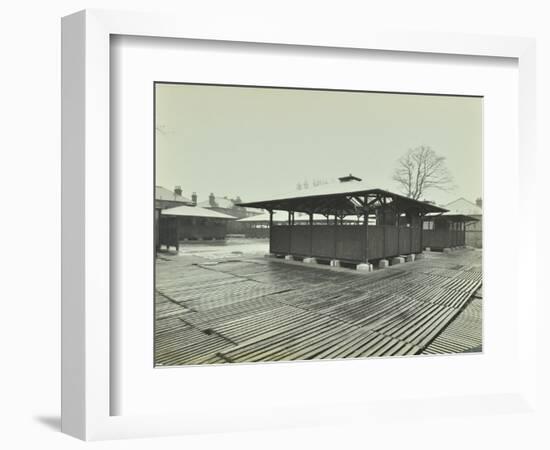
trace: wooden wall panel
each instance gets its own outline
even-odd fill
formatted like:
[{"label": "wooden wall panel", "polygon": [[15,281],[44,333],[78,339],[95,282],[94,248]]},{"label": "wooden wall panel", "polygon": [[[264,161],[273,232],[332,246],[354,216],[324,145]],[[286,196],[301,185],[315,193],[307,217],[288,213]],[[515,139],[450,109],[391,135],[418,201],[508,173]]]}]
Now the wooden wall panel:
[{"label": "wooden wall panel", "polygon": [[338,225],[336,248],[336,259],[347,261],[362,261],[363,255],[363,251],[362,246],[364,242],[363,234],[365,233],[365,229],[363,226],[353,225]]},{"label": "wooden wall panel", "polygon": [[319,225],[313,227],[313,256],[324,258],[334,258],[335,252],[335,246],[334,242],[335,236],[335,225]]},{"label": "wooden wall panel", "polygon": [[294,255],[303,256],[310,256],[310,243],[311,233],[309,225],[299,225],[297,226],[293,226],[291,230],[291,249],[290,254]]},{"label": "wooden wall panel", "polygon": [[368,233],[368,260],[383,258],[384,256],[384,252],[385,226],[369,226]]},{"label": "wooden wall panel", "polygon": [[270,239],[270,253],[281,254],[289,254],[289,225],[274,225],[271,230]]}]

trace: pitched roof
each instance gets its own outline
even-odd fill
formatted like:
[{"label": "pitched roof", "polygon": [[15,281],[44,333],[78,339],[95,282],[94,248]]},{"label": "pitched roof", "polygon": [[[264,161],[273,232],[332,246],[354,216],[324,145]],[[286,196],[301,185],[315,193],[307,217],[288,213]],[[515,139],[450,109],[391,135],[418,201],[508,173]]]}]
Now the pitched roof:
[{"label": "pitched roof", "polygon": [[171,201],[175,201],[185,203],[192,204],[191,200],[185,197],[179,195],[172,191],[161,186],[155,186],[155,199],[158,200]]},{"label": "pitched roof", "polygon": [[236,219],[235,217],[215,211],[211,209],[202,208],[197,206],[185,206],[180,206],[166,209],[162,211],[162,215],[167,216],[199,217],[206,218],[223,219],[232,220]]},{"label": "pitched roof", "polygon": [[471,202],[461,197],[451,202],[444,206],[444,208],[448,209],[450,214],[455,213],[453,214],[474,215],[482,215],[482,208]]},{"label": "pitched roof", "polygon": [[357,207],[350,197],[374,194],[390,197],[403,208],[417,208],[425,212],[445,212],[446,209],[424,202],[415,200],[381,189],[375,188],[362,181],[354,178],[341,182],[321,185],[306,189],[293,191],[289,193],[276,195],[268,199],[241,203],[239,206],[264,208],[264,209],[305,211],[310,210],[318,212],[333,213],[337,211],[344,214],[355,214]]}]

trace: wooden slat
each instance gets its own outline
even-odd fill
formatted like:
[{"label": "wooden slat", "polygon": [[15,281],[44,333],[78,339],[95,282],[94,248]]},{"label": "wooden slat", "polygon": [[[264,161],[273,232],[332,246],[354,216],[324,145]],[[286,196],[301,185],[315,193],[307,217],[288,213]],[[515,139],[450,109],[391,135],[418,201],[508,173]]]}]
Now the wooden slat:
[{"label": "wooden slat", "polygon": [[220,263],[170,256],[157,260],[157,274],[155,359],[158,365],[210,364],[239,362],[397,356],[425,353],[429,354],[465,351],[481,346],[481,299],[473,297],[482,285],[481,256],[480,251],[460,251],[447,254],[438,254],[426,259],[363,275],[350,271],[330,271],[304,265],[290,265],[261,258],[233,260]]}]

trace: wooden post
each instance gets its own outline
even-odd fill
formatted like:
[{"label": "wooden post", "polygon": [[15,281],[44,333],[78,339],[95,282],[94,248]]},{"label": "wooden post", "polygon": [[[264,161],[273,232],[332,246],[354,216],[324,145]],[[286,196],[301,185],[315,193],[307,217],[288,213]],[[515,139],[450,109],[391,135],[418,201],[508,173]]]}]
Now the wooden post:
[{"label": "wooden post", "polygon": [[273,210],[269,210],[269,251],[271,254],[272,250],[272,239],[273,221]]},{"label": "wooden post", "polygon": [[424,250],[424,214],[420,213],[420,252],[421,254]]},{"label": "wooden post", "polygon": [[334,254],[333,259],[335,260],[337,259],[336,254],[337,256],[337,240],[338,222],[338,218],[337,214],[335,214],[334,219]]},{"label": "wooden post", "polygon": [[294,214],[290,211],[288,211],[288,252],[289,256],[291,254],[292,234],[292,214]]},{"label": "wooden post", "polygon": [[413,215],[414,214],[410,213],[408,215],[409,226],[410,228],[410,232],[409,253],[413,253]]},{"label": "wooden post", "polygon": [[176,251],[179,252],[179,223],[180,221],[178,217],[175,218],[176,224],[176,244],[175,242]]},{"label": "wooden post", "polygon": [[401,254],[400,249],[400,215],[397,211],[396,214],[397,221],[396,219],[397,225],[397,255],[399,255]]},{"label": "wooden post", "polygon": [[364,240],[364,244],[362,250],[363,255],[362,253],[363,262],[368,263],[368,218],[369,212],[368,214],[368,209],[366,209],[364,215],[364,234],[363,232]]},{"label": "wooden post", "polygon": [[312,257],[313,257],[313,213],[309,213],[309,225],[310,235],[309,256]]}]

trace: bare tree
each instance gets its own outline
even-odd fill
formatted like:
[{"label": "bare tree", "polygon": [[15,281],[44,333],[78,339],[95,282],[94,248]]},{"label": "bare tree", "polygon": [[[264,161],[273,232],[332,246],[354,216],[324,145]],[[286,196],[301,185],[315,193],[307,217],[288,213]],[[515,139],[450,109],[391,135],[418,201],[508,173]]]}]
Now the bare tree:
[{"label": "bare tree", "polygon": [[434,189],[447,191],[453,188],[452,183],[453,179],[445,164],[445,157],[439,156],[428,146],[421,146],[410,150],[398,160],[398,165],[393,174],[393,180],[398,183],[403,193],[408,197],[417,200],[428,191]]}]

